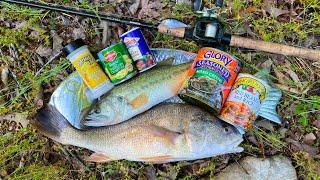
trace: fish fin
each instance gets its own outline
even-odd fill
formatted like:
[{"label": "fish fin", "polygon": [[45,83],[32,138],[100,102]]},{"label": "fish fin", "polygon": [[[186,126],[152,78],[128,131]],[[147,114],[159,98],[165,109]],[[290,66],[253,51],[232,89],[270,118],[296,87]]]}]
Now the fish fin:
[{"label": "fish fin", "polygon": [[188,73],[187,69],[184,73],[181,73],[175,76],[176,77],[172,80],[176,82],[177,83],[173,83],[176,84],[171,87],[171,92],[175,95],[177,95],[181,88],[184,82],[187,77],[187,71]]},{"label": "fish fin", "polygon": [[136,109],[146,104],[147,102],[148,104],[149,98],[149,94],[145,92],[141,94],[137,97],[128,103],[135,109]]},{"label": "fish fin", "polygon": [[156,163],[164,163],[169,161],[174,158],[172,157],[174,156],[168,155],[162,155],[164,156],[160,156],[146,157],[141,157],[140,160],[145,162]]},{"label": "fish fin", "polygon": [[39,110],[34,121],[33,119],[31,122],[40,132],[46,136],[59,142],[60,137],[61,133],[69,124],[67,120],[65,118],[54,106],[50,105],[46,105],[41,109]]},{"label": "fish fin", "polygon": [[92,162],[97,162],[99,163],[112,161],[113,159],[110,158],[106,155],[102,153],[96,152],[94,153],[89,156],[84,158],[86,162],[87,161]]},{"label": "fish fin", "polygon": [[281,124],[281,119],[276,110],[277,105],[279,102],[282,96],[282,92],[279,89],[270,87],[269,92],[268,92],[264,101],[261,105],[258,115],[276,123]]},{"label": "fish fin", "polygon": [[174,145],[175,141],[176,138],[182,134],[179,132],[175,132],[165,128],[157,126],[151,125],[150,126],[146,126],[145,129],[147,129],[150,133],[152,135],[155,137],[159,137],[162,138],[163,142],[168,145]]}]

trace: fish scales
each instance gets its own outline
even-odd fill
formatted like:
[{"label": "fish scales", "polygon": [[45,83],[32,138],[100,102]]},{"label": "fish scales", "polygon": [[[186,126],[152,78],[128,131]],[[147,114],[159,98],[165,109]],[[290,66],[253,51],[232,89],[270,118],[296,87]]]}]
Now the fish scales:
[{"label": "fish scales", "polygon": [[183,82],[187,75],[187,70],[191,65],[191,63],[171,66],[161,66],[150,71],[148,71],[129,81],[116,87],[112,90],[109,93],[93,106],[87,116],[82,119],[82,124],[85,126],[94,126],[94,127],[111,125],[119,123],[129,119],[134,116],[149,109],[153,106],[162,102],[178,94],[178,92]]},{"label": "fish scales", "polygon": [[191,160],[205,158],[228,153],[241,152],[243,149],[238,146],[243,140],[241,135],[231,126],[222,122],[207,112],[197,107],[184,104],[167,104],[158,106],[127,121],[116,125],[84,131],[77,130],[69,125],[62,115],[58,115],[56,109],[52,106],[40,111],[38,115],[36,124],[44,134],[57,141],[63,144],[73,145],[89,149],[98,153],[92,155],[88,160],[100,162],[123,159],[134,161],[138,161],[159,163],[183,160]]}]

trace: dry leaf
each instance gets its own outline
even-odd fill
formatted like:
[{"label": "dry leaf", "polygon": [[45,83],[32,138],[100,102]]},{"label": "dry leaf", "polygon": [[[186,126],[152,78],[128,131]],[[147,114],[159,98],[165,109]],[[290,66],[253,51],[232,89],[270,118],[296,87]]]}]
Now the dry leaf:
[{"label": "dry leaf", "polygon": [[1,79],[2,83],[6,86],[8,85],[9,74],[9,70],[8,67],[4,67],[2,68],[1,69]]},{"label": "dry leaf", "polygon": [[255,122],[255,126],[262,127],[270,131],[274,131],[274,125],[268,120],[260,120],[262,121],[257,121]]},{"label": "dry leaf", "polygon": [[289,87],[285,85],[281,84],[275,84],[275,86],[284,91],[287,91],[292,93],[301,95],[303,93],[297,89]]},{"label": "dry leaf", "polygon": [[286,71],[294,82],[298,84],[299,87],[302,87],[302,84],[297,74],[293,71],[289,62],[287,60],[285,64],[286,70]]},{"label": "dry leaf", "polygon": [[52,49],[49,47],[42,45],[41,45],[36,49],[36,53],[40,55],[42,57],[48,58],[52,53]]},{"label": "dry leaf", "polygon": [[52,54],[55,54],[61,51],[63,47],[62,42],[63,44],[63,39],[54,31],[51,32],[52,36],[53,40],[52,39],[53,43]]},{"label": "dry leaf", "polygon": [[85,37],[85,30],[84,32],[83,28],[75,28],[73,31],[73,38],[76,39],[85,39],[86,35]]},{"label": "dry leaf", "polygon": [[176,4],[183,4],[190,5],[193,3],[189,0],[176,0]]},{"label": "dry leaf", "polygon": [[271,16],[275,18],[276,18],[281,15],[285,14],[289,14],[290,12],[290,11],[277,8],[273,7],[270,5],[268,5],[268,6],[264,8],[270,15]]},{"label": "dry leaf", "polygon": [[279,71],[277,67],[273,65],[273,69],[275,74],[277,78],[279,83],[284,84],[286,83],[284,82],[289,80],[288,77],[286,77],[283,73]]},{"label": "dry leaf", "polygon": [[27,119],[27,115],[19,113],[15,113],[11,114],[8,114],[4,116],[0,116],[0,122],[4,120],[13,121],[17,123],[19,123],[24,127],[25,127],[29,124],[29,120]]},{"label": "dry leaf", "polygon": [[129,10],[132,15],[136,14],[136,13],[138,9],[140,4],[140,0],[135,0],[135,1],[129,8]]}]

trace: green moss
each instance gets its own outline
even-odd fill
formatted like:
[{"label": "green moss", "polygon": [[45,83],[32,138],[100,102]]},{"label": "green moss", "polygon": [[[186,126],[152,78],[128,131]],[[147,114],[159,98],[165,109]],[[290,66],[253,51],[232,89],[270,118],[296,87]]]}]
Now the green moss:
[{"label": "green moss", "polygon": [[252,131],[255,136],[267,145],[280,151],[285,147],[288,145],[284,142],[283,142],[281,138],[282,138],[281,134],[278,132],[267,132],[264,130],[257,127],[253,127],[255,128],[252,128]]},{"label": "green moss", "polygon": [[178,19],[190,18],[190,16],[194,16],[194,13],[192,9],[192,6],[191,6],[187,4],[183,3],[181,4],[177,4],[173,7],[172,12],[173,16]]},{"label": "green moss", "polygon": [[151,47],[166,48],[179,49],[191,52],[195,52],[196,53],[200,48],[195,42],[191,41],[187,41],[183,39],[173,37],[168,35],[162,34],[157,34],[153,41],[151,45]]},{"label": "green moss", "polygon": [[293,154],[293,158],[295,162],[297,170],[298,170],[298,176],[299,176],[304,179],[311,180],[319,180],[320,178],[320,161],[316,161],[312,159],[308,153],[300,151]]},{"label": "green moss", "polygon": [[[10,84],[12,85],[7,88],[9,88],[9,92],[15,92],[16,94],[9,100],[5,103],[4,104],[0,104],[0,115],[2,115],[8,112],[27,111],[34,110],[36,105],[34,101],[33,100],[39,92],[39,86],[43,83],[48,83],[51,79],[70,66],[70,65],[69,61],[65,60],[60,61],[58,65],[51,69],[50,68],[50,67],[45,68],[42,73],[38,76],[33,75],[33,73],[29,72],[26,73],[21,80],[18,80],[17,85],[18,83],[19,87],[17,90],[15,84]],[[0,92],[0,98],[1,96],[5,97],[5,94],[4,94]]]},{"label": "green moss", "polygon": [[8,133],[0,136],[0,165],[1,173],[0,177],[4,175],[4,178],[15,179],[53,179],[62,179],[64,174],[66,173],[65,169],[57,165],[51,164],[44,164],[44,162],[41,158],[45,150],[44,150],[47,143],[46,139],[40,138],[34,129],[28,127],[20,130],[16,132]]}]

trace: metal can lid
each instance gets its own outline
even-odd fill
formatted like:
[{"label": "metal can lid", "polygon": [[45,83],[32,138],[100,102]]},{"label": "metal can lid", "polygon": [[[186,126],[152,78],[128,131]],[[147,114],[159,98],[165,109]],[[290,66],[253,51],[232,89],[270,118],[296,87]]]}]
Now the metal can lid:
[{"label": "metal can lid", "polygon": [[119,36],[121,38],[126,35],[134,31],[139,30],[140,30],[141,33],[141,28],[140,27],[136,27],[124,33]]},{"label": "metal can lid", "polygon": [[77,39],[64,46],[63,51],[64,52],[68,55],[70,54],[77,49],[85,45],[86,45],[84,41],[81,39]]}]

